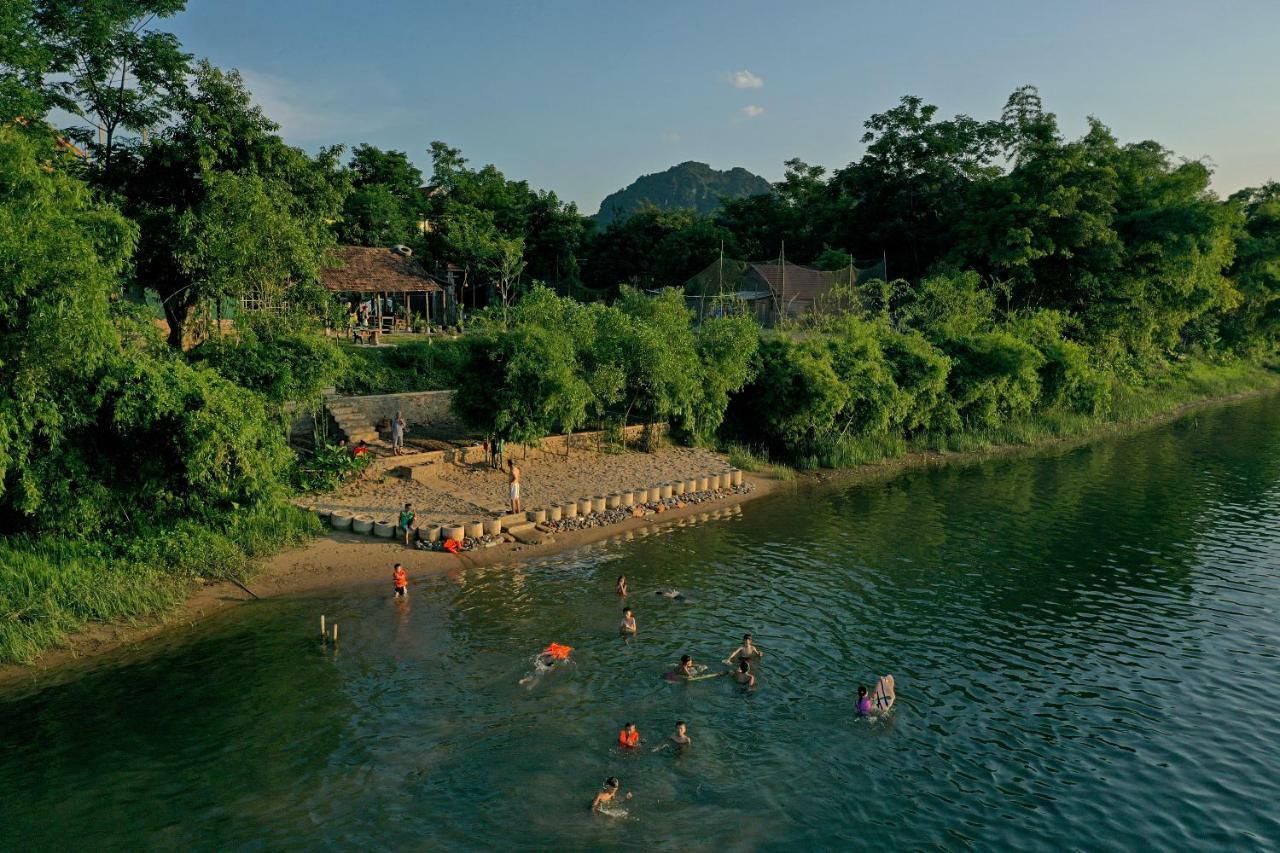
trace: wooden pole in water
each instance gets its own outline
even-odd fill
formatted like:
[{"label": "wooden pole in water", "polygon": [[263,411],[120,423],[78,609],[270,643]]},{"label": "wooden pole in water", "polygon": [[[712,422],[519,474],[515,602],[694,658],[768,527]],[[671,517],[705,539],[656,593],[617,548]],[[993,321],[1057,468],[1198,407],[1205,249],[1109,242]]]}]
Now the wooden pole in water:
[{"label": "wooden pole in water", "polygon": [[332,640],[335,645],[337,644],[339,635],[338,628],[338,624],[334,623],[332,627]]},{"label": "wooden pole in water", "polygon": [[320,629],[322,640],[327,638],[327,633],[325,623],[325,616],[322,614],[320,617]]}]

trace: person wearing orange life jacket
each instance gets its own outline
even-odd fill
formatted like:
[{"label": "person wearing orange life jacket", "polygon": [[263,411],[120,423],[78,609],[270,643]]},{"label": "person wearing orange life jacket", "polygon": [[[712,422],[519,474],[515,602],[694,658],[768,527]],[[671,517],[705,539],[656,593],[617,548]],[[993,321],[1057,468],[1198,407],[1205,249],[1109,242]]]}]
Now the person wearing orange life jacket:
[{"label": "person wearing orange life jacket", "polygon": [[638,747],[641,741],[636,725],[632,722],[626,722],[619,734],[618,740],[619,746],[626,748],[634,748]]},{"label": "person wearing orange life jacket", "polygon": [[520,680],[520,684],[529,684],[538,676],[543,674],[556,666],[569,663],[572,647],[554,642],[548,645],[535,659],[535,667],[534,672]]},{"label": "person wearing orange life jacket", "polygon": [[403,597],[407,596],[407,573],[402,564],[396,563],[393,570],[393,575],[394,593],[395,597]]}]

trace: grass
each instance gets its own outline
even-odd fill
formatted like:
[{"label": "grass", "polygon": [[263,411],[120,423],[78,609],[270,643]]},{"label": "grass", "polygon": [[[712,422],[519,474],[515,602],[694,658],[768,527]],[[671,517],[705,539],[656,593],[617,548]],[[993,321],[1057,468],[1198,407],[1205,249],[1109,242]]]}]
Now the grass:
[{"label": "grass", "polygon": [[206,579],[248,579],[256,559],[298,543],[318,532],[320,524],[313,515],[284,502],[241,511],[215,524],[184,521],[165,528],[145,529],[102,542],[16,537],[0,540],[0,628],[0,663],[30,663],[44,650],[65,644],[70,636],[92,623],[120,622],[131,623],[163,615],[179,607],[199,582]]},{"label": "grass", "polygon": [[439,338],[408,340],[411,336],[398,336],[393,347],[363,347],[345,343],[341,344],[350,366],[346,374],[338,379],[337,388],[341,393],[363,395],[445,390],[456,388],[460,362],[464,354],[464,341],[459,338]]},{"label": "grass", "polygon": [[789,466],[770,462],[767,453],[757,453],[747,446],[740,444],[732,444],[724,449],[731,465],[744,471],[765,474],[779,480],[788,481],[794,479],[796,475],[795,470]]}]

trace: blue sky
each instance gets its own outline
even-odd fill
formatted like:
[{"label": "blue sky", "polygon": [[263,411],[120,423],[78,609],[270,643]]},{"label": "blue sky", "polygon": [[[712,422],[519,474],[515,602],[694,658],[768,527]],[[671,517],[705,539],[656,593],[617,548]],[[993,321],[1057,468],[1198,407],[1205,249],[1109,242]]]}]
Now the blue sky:
[{"label": "blue sky", "polygon": [[740,165],[776,181],[788,157],[837,168],[859,156],[863,120],[910,92],[938,105],[942,113],[995,117],[1013,88],[1034,83],[1069,135],[1082,133],[1087,115],[1096,115],[1124,141],[1154,138],[1186,158],[1210,157],[1220,193],[1280,177],[1280,49],[1280,4],[1277,0],[1057,2],[694,2],[433,2],[425,0],[190,0],[187,12],[166,23],[196,55],[242,71],[258,99],[291,142],[313,150],[324,144],[365,142],[406,151],[428,173],[427,145],[436,138],[460,148],[473,164],[494,163],[507,174],[574,201],[593,214],[603,196],[646,173],[696,159],[721,169]]}]

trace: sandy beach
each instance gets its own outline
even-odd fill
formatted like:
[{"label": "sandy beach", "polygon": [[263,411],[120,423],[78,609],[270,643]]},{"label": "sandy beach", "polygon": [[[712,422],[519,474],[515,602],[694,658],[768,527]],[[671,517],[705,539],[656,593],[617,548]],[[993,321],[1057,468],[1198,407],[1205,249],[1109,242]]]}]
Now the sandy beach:
[{"label": "sandy beach", "polygon": [[[320,510],[343,510],[372,516],[378,520],[393,520],[406,502],[412,503],[420,523],[464,523],[507,513],[508,473],[481,463],[439,463],[420,467],[423,479],[410,479],[373,472],[328,494],[309,497],[305,502]],[[577,448],[567,455],[532,450],[514,457],[522,472],[522,496],[524,507],[531,509],[617,491],[646,487],[675,479],[685,479],[724,469],[727,465],[723,456],[704,449],[668,446],[652,452],[627,451],[612,453]]]}]

